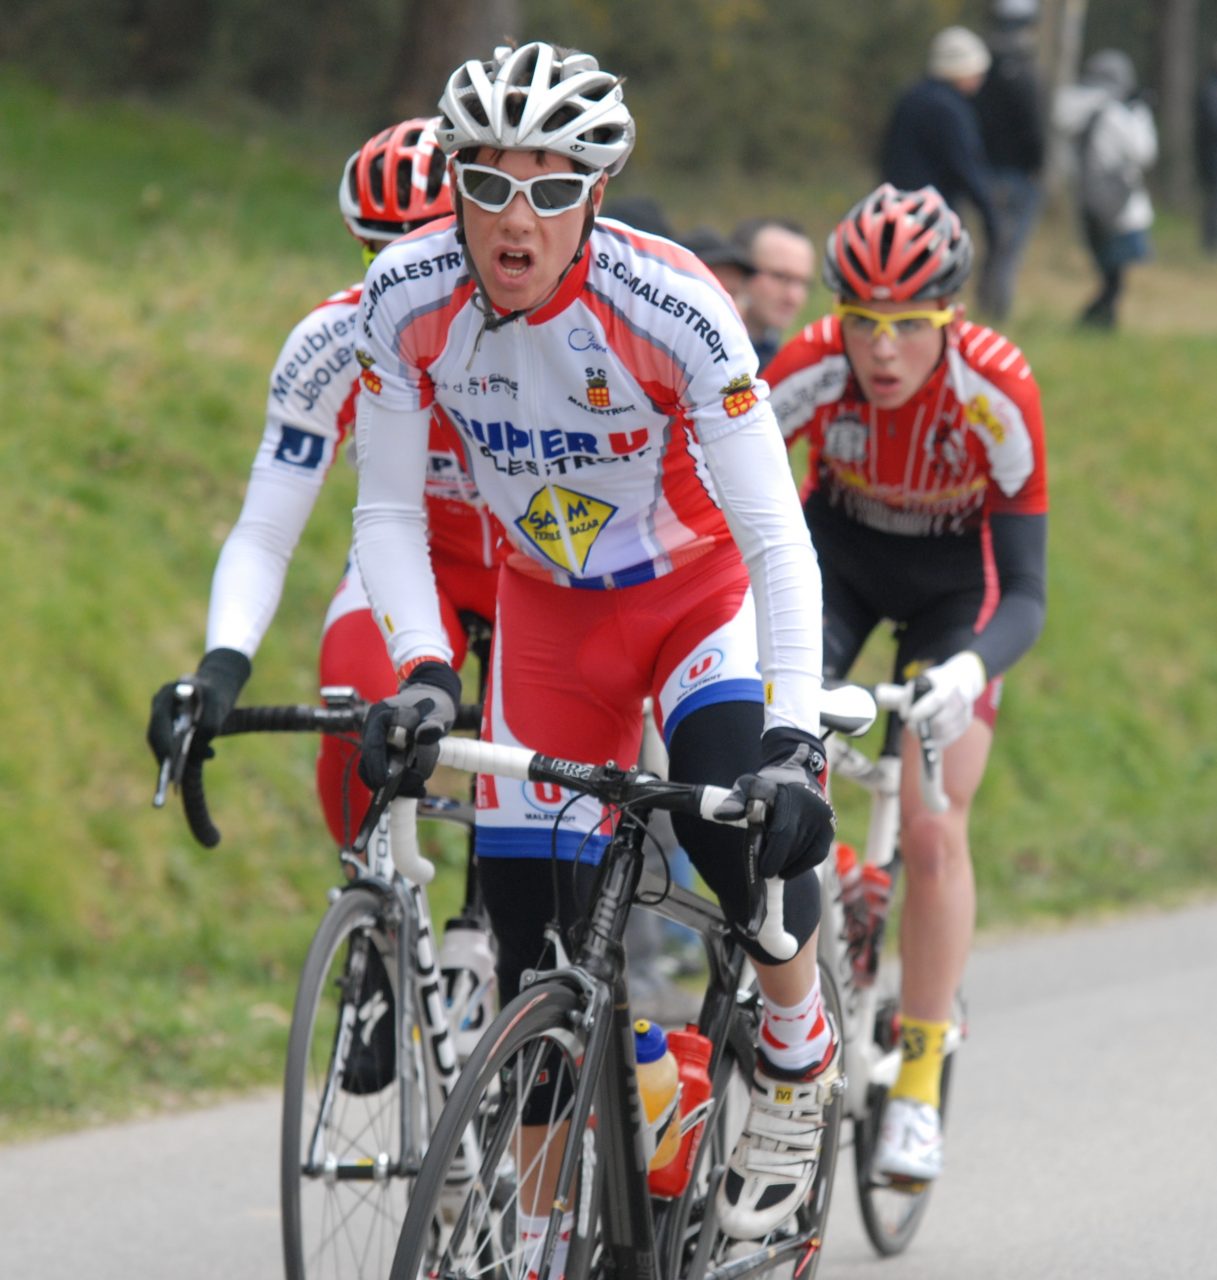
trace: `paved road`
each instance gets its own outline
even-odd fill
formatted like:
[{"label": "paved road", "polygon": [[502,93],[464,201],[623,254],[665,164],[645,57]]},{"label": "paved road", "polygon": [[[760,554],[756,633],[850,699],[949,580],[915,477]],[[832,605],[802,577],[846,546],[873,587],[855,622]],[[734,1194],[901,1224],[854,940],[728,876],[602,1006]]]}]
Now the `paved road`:
[{"label": "paved road", "polygon": [[[863,1238],[850,1184],[839,1181],[821,1277],[826,1280],[1011,1280],[1217,1277],[1217,1250],[1209,1239],[1217,1179],[1217,904],[1091,928],[980,945],[968,977],[971,1034],[956,1076],[948,1170],[918,1239],[902,1259],[880,1263]],[[273,1280],[278,1276],[277,1097],[266,1095],[220,1108],[0,1149],[0,1276],[5,1280]]]}]

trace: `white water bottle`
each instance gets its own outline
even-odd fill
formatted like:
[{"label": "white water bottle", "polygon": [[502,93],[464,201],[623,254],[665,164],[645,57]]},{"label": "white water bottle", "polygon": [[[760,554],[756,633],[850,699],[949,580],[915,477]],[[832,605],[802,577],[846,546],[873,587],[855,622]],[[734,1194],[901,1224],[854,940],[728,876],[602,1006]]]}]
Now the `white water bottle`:
[{"label": "white water bottle", "polygon": [[463,916],[448,920],[439,952],[439,966],[458,1060],[464,1064],[495,1015],[497,985],[494,947],[488,931],[475,919]]}]

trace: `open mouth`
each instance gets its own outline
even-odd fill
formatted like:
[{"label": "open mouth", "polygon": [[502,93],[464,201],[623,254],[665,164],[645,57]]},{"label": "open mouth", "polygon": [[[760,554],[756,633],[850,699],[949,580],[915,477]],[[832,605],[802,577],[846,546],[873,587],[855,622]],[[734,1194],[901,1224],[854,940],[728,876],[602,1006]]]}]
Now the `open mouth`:
[{"label": "open mouth", "polygon": [[506,277],[514,279],[521,277],[527,272],[532,262],[531,254],[525,251],[505,251],[500,252],[498,259],[498,264],[501,271]]}]

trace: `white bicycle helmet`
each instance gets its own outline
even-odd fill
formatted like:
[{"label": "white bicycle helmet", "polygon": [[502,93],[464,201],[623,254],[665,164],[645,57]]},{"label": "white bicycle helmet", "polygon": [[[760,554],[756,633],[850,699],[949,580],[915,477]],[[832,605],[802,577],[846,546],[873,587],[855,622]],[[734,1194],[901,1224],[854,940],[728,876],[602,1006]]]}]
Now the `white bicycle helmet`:
[{"label": "white bicycle helmet", "polygon": [[517,48],[499,47],[490,62],[467,61],[451,75],[439,103],[442,116],[436,132],[442,149],[449,157],[467,147],[489,146],[496,149],[541,150],[564,155],[591,170],[615,175],[623,168],[635,142],[635,126],[623,98],[620,78],[600,69],[595,57],[578,51],[563,51],[545,42],[532,42]]}]

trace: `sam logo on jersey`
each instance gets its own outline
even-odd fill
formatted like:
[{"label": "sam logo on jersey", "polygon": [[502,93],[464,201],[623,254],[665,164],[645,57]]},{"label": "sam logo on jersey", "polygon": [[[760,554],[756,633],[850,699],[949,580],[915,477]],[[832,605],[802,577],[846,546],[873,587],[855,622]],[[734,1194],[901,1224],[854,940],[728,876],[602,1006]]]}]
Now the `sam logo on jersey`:
[{"label": "sam logo on jersey", "polygon": [[530,500],[527,511],[514,522],[525,539],[547,559],[570,573],[582,574],[594,543],[618,510],[615,506],[558,485],[549,485],[537,491]]},{"label": "sam logo on jersey", "polygon": [[750,410],[759,402],[750,375],[744,374],[733,379],[720,389],[720,394],[724,397],[723,406],[728,416],[734,418],[742,415]]}]

